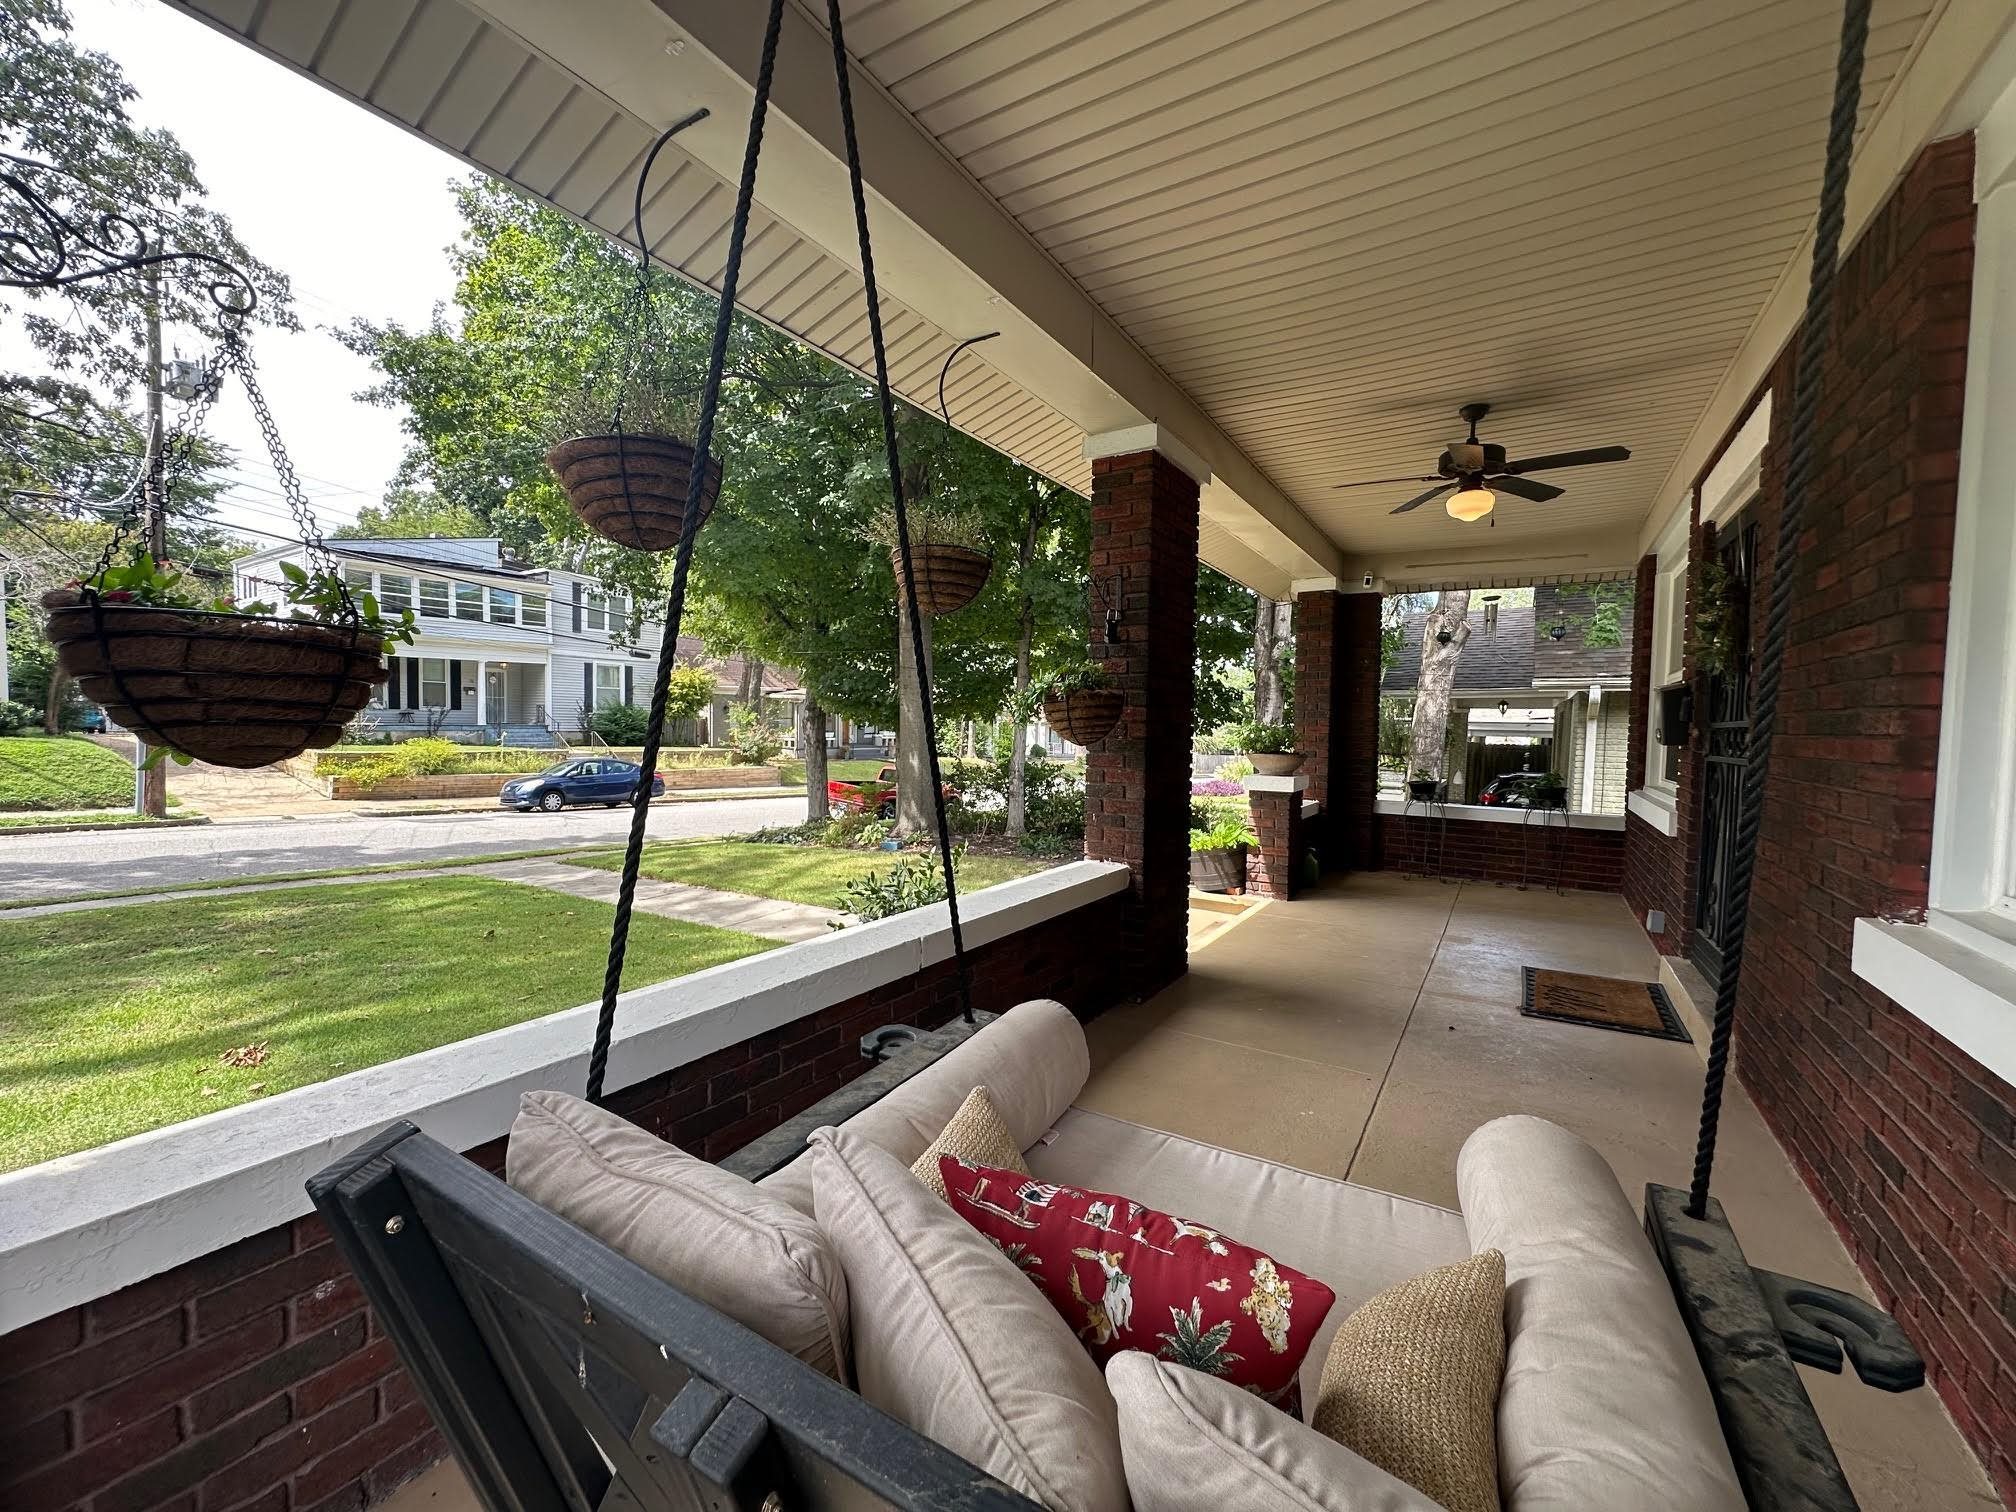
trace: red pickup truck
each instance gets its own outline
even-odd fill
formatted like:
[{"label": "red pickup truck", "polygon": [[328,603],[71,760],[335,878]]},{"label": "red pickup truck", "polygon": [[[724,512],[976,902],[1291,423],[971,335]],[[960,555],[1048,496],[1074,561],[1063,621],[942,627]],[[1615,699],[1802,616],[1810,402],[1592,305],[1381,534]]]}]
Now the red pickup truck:
[{"label": "red pickup truck", "polygon": [[[871,812],[884,821],[894,818],[897,801],[897,770],[894,764],[885,764],[875,779],[851,781],[834,779],[828,781],[827,790],[830,808],[838,813]],[[941,791],[947,800],[957,797],[957,790],[947,783]]]}]

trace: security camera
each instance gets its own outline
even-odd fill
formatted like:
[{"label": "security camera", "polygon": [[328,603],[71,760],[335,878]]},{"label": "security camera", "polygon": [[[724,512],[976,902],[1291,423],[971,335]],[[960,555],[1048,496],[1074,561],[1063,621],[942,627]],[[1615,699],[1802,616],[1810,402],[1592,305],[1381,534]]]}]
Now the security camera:
[{"label": "security camera", "polygon": [[1374,574],[1368,571],[1363,574],[1362,582],[1364,587],[1370,589],[1374,584]]}]

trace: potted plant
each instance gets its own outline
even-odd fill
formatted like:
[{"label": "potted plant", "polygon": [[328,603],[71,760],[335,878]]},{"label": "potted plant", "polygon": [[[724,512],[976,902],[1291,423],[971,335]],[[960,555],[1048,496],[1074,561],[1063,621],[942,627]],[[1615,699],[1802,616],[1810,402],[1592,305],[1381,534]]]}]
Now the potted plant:
[{"label": "potted plant", "polygon": [[1247,851],[1258,841],[1246,819],[1226,813],[1214,819],[1206,826],[1192,828],[1190,832],[1191,864],[1191,885],[1198,890],[1207,892],[1241,894],[1245,889]]},{"label": "potted plant", "polygon": [[[614,379],[590,385],[561,416],[562,438],[545,455],[575,515],[594,532],[617,544],[641,551],[661,552],[676,548],[684,521],[694,455],[692,446],[681,436],[693,434],[697,406],[690,389],[655,383],[632,368]],[[720,459],[711,457],[699,502],[703,522],[718,496],[721,478]]]},{"label": "potted plant", "polygon": [[371,593],[352,593],[333,570],[282,563],[284,608],[269,602],[238,603],[188,579],[172,565],[136,546],[129,559],[43,595],[48,635],[63,670],[117,722],[138,733],[161,754],[237,768],[261,766],[339,742],[346,724],[386,676],[385,647],[414,639],[412,612],[386,619]]},{"label": "potted plant", "polygon": [[1420,801],[1433,801],[1439,796],[1440,782],[1428,768],[1416,768],[1410,775],[1407,786],[1411,798]]},{"label": "potted plant", "polygon": [[1568,805],[1568,791],[1565,779],[1561,774],[1549,771],[1535,788],[1533,802],[1535,808],[1565,810]]},{"label": "potted plant", "polygon": [[1233,743],[1252,763],[1256,774],[1267,776],[1290,775],[1297,771],[1304,761],[1304,755],[1294,750],[1295,730],[1290,724],[1252,721],[1237,726]]},{"label": "potted plant", "polygon": [[1093,746],[1107,738],[1118,724],[1124,711],[1125,695],[1111,685],[1104,668],[1090,662],[1069,667],[1048,679],[1041,702],[1046,722],[1078,746]]},{"label": "potted plant", "polygon": [[1711,677],[1725,673],[1734,662],[1743,633],[1746,610],[1745,585],[1713,555],[1700,564],[1696,581],[1695,602],[1690,621],[1687,647],[1693,670]]},{"label": "potted plant", "polygon": [[[982,591],[991,573],[992,557],[984,548],[984,528],[975,512],[925,499],[907,503],[905,513],[910,541],[910,555],[915,571],[918,612],[933,618],[949,614],[971,602]],[[877,512],[870,532],[876,540],[889,548],[899,596],[906,592],[901,546],[892,508]]]}]

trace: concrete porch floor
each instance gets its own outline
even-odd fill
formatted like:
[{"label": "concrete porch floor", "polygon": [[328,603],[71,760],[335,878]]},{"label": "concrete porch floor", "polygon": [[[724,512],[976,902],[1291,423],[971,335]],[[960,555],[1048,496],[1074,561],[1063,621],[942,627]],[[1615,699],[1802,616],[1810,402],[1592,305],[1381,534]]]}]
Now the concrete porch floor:
[{"label": "concrete porch floor", "polygon": [[[1636,1208],[1649,1179],[1684,1186],[1691,1168],[1702,1075],[1701,1051],[1686,1044],[1520,1016],[1524,965],[1656,980],[1659,958],[1620,897],[1362,873],[1327,882],[1311,896],[1258,909],[1194,949],[1188,976],[1149,1001],[1108,1012],[1090,1026],[1094,1074],[1079,1102],[1098,1111],[1379,1188],[1454,1207],[1456,1152],[1476,1125],[1507,1112],[1538,1113],[1582,1134],[1608,1159]],[[1865,1512],[1987,1512],[2001,1505],[1931,1389],[1889,1396],[1846,1376],[1801,1372]],[[1840,1242],[1742,1090],[1731,1080],[1713,1186],[1753,1263],[1869,1295]]]}]

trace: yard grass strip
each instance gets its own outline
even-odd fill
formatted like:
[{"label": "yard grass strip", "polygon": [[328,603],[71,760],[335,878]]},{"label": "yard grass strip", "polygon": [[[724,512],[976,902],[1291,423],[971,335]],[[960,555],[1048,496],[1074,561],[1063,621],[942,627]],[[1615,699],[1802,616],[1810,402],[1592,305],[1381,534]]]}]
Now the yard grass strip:
[{"label": "yard grass strip", "polygon": [[[180,900],[103,911],[0,922],[0,1170],[10,1170],[411,1054],[594,1000],[600,987],[613,908],[602,903],[492,879],[454,877]],[[774,940],[640,913],[632,921],[625,986],[642,986],[776,948]]]},{"label": "yard grass strip", "polygon": [[134,783],[132,761],[79,736],[0,736],[0,811],[73,810],[116,807],[132,801]]},{"label": "yard grass strip", "polygon": [[[865,876],[889,870],[898,858],[894,853],[714,840],[647,844],[639,870],[643,877],[829,908],[843,908],[846,884]],[[1052,863],[1014,857],[968,855],[957,869],[962,891],[978,890],[1046,869]],[[622,851],[574,856],[565,863],[609,871],[621,871]]]}]

